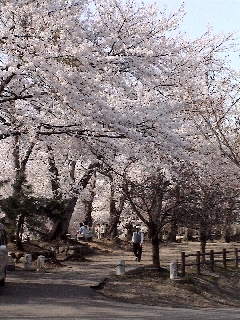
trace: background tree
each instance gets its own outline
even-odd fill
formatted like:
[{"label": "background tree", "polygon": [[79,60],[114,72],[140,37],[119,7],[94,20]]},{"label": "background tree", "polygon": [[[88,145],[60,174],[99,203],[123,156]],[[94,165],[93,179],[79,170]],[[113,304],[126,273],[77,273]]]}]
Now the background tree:
[{"label": "background tree", "polygon": [[[200,242],[200,252],[205,253],[206,244],[207,240],[211,239],[214,232],[220,225],[223,229],[225,218],[225,209],[229,200],[234,198],[229,191],[229,187],[235,189],[238,184],[238,178],[230,174],[233,169],[226,166],[224,172],[219,172],[218,164],[222,170],[225,167],[220,156],[218,163],[216,158],[215,156],[215,169],[213,166],[211,171],[200,163],[199,162],[198,166],[188,165],[185,163],[181,165],[181,179],[179,183],[183,192],[184,204],[183,208],[185,213],[185,218],[183,215],[183,223],[186,223],[190,221],[193,227],[199,230]],[[236,218],[233,211],[229,210],[227,220],[233,222]],[[228,180],[231,175],[231,180]]]},{"label": "background tree", "polygon": [[55,199],[63,201],[65,199],[65,205],[62,213],[58,220],[55,223],[50,233],[51,235],[51,239],[55,239],[58,237],[65,238],[68,231],[69,225],[77,202],[79,197],[80,192],[85,189],[90,180],[95,173],[97,169],[101,164],[97,161],[90,163],[84,173],[80,179],[76,181],[75,174],[76,162],[71,159],[70,166],[70,174],[69,172],[71,182],[70,187],[68,190],[68,195],[65,197],[63,195],[60,184],[59,171],[56,164],[54,157],[53,149],[48,144],[49,160],[49,169],[51,173],[51,182],[53,195],[55,195]]},{"label": "background tree", "polygon": [[132,209],[134,212],[148,228],[148,233],[151,240],[152,246],[152,258],[154,267],[160,268],[160,260],[159,249],[160,239],[159,235],[161,230],[168,220],[172,212],[174,205],[169,196],[170,187],[171,183],[170,182],[159,169],[156,169],[156,174],[146,175],[143,180],[139,177],[138,181],[136,180],[128,179],[126,182],[126,186],[125,190],[127,198],[131,205]]}]

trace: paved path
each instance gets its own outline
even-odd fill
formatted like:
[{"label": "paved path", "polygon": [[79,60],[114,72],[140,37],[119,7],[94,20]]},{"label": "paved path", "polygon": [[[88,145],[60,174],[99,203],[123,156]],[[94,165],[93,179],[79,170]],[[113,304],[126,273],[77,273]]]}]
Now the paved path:
[{"label": "paved path", "polygon": [[0,290],[0,319],[23,320],[31,319],[52,320],[58,319],[66,320],[83,319],[94,320],[98,319],[102,320],[107,319],[136,319],[140,320],[144,319],[148,320],[163,319],[192,319],[201,320],[206,319],[210,320],[225,319],[239,319],[239,309],[213,310],[215,309],[175,309],[135,305],[124,303],[120,303],[106,299],[90,288],[94,281],[91,276],[94,267],[91,267],[91,271],[87,279],[80,271],[72,271],[71,273],[64,271],[39,273],[33,272],[19,271],[11,272],[8,278],[8,282],[5,288]]},{"label": "paved path", "polygon": [[[90,286],[95,285],[110,273],[115,273],[116,262],[120,259],[125,259],[128,268],[135,268],[138,264],[134,260],[131,252],[122,252],[120,249],[112,254],[101,255],[92,257],[89,261],[82,263],[73,263],[69,266],[66,265],[63,269],[49,272],[49,271],[39,272],[18,270],[9,272],[6,286],[0,289],[0,319],[17,320],[37,319],[46,320],[72,320],[79,319],[84,320],[122,319],[153,320],[157,319],[198,320],[219,320],[240,319],[240,309],[176,309],[156,307],[116,302],[101,296],[96,291],[91,289]],[[146,251],[142,264],[149,260]]]}]

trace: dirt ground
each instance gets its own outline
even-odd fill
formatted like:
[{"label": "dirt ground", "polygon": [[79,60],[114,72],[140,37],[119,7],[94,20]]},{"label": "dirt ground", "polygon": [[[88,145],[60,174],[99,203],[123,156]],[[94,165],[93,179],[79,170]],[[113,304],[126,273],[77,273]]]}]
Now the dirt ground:
[{"label": "dirt ground", "polygon": [[[98,291],[103,295],[110,298],[125,302],[166,307],[200,308],[239,307],[240,299],[240,272],[231,261],[227,263],[227,270],[224,269],[221,263],[216,263],[215,272],[210,272],[209,265],[202,265],[200,275],[196,275],[196,266],[191,266],[186,269],[186,276],[182,278],[179,273],[179,278],[172,280],[170,278],[169,266],[171,261],[179,261],[182,251],[189,253],[196,253],[200,246],[199,242],[193,242],[189,243],[178,243],[162,244],[160,249],[161,263],[162,267],[161,270],[154,269],[151,264],[151,245],[146,243],[143,252],[143,262],[138,265],[133,269],[128,271],[122,276],[116,275],[112,275],[106,279],[104,286]],[[218,242],[219,243],[208,243],[206,253],[212,249],[216,252],[220,252],[224,249],[228,251],[233,251],[236,247],[240,249],[240,243],[230,243],[230,244]],[[129,251],[129,246],[124,248]]]},{"label": "dirt ground", "polygon": [[[222,264],[218,263],[215,269],[215,273],[211,272],[208,265],[202,266],[200,276],[196,275],[196,267],[187,267],[186,277],[181,277],[180,272],[177,279],[171,280],[169,276],[169,265],[171,261],[180,261],[181,253],[183,250],[187,253],[195,253],[199,248],[199,242],[185,243],[162,244],[160,249],[161,263],[161,270],[154,269],[151,264],[151,248],[150,243],[145,243],[143,250],[143,257],[140,263],[134,261],[133,255],[130,244],[126,242],[115,242],[104,240],[95,240],[88,245],[93,249],[92,253],[79,261],[98,261],[113,261],[110,259],[116,259],[116,255],[120,255],[131,268],[126,268],[126,274],[119,276],[112,272],[96,290],[101,294],[112,299],[125,302],[166,307],[202,308],[217,307],[239,307],[240,299],[240,273],[231,262],[228,263],[227,270],[223,269]],[[234,250],[236,247],[240,249],[240,243],[208,243],[206,252],[213,248],[215,252],[224,248],[230,251]],[[47,268],[62,268],[62,260],[48,258],[47,261]],[[71,258],[67,261],[71,265]],[[12,251],[15,247],[11,247]]]},{"label": "dirt ground", "polygon": [[146,268],[140,268],[127,273],[123,276],[113,276],[107,279],[105,286],[100,291],[103,295],[124,302],[166,307],[176,307],[189,308],[196,307],[200,308],[231,307],[239,307],[240,298],[239,279],[239,273],[231,272],[218,272],[214,274],[205,273],[200,276],[187,276],[183,279],[173,280],[169,280],[169,273],[164,270],[158,271],[153,271]]}]

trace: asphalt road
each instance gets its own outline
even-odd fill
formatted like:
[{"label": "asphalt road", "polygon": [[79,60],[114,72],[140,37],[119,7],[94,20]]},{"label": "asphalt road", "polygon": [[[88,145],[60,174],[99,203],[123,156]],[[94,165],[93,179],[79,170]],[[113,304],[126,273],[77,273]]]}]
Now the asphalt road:
[{"label": "asphalt road", "polygon": [[32,271],[17,270],[8,273],[7,283],[5,287],[0,289],[0,319],[8,319],[27,320],[32,319],[65,320],[86,319],[90,320],[119,319],[156,320],[154,319],[201,320],[240,319],[240,309],[176,309],[127,304],[128,303],[121,303],[107,299],[98,294],[96,290],[91,289],[89,286],[94,284],[101,275],[100,271],[94,270],[86,266],[86,271],[75,268],[69,268],[64,270],[48,272],[46,271],[39,273]]}]

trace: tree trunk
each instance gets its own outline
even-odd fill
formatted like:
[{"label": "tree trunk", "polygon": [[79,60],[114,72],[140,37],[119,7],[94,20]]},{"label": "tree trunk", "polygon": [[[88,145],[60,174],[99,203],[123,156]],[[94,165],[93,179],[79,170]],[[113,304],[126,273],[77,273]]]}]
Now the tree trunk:
[{"label": "tree trunk", "polygon": [[178,226],[177,221],[174,217],[174,219],[172,219],[171,224],[171,229],[168,236],[168,241],[172,242],[176,242],[178,240],[176,240],[178,232]]},{"label": "tree trunk", "polygon": [[222,226],[221,239],[223,241],[229,243],[231,240],[232,233],[231,226],[231,222],[232,212],[227,212]]},{"label": "tree trunk", "polygon": [[61,218],[54,224],[50,233],[50,239],[53,240],[58,238],[62,238],[62,239],[66,238],[66,234],[68,233],[69,224],[76,204],[78,199],[78,196],[82,190],[86,187],[92,175],[99,166],[99,163],[94,163],[90,165],[89,165],[88,169],[79,182],[75,187],[73,191],[76,195],[68,200],[65,207]]},{"label": "tree trunk", "polygon": [[59,174],[58,169],[55,162],[55,159],[52,147],[49,145],[47,145],[48,155],[48,163],[49,165],[48,170],[50,173],[50,178],[53,196],[54,199],[58,200],[62,200],[62,195],[60,183]]},{"label": "tree trunk", "polygon": [[107,176],[108,176],[110,180],[110,208],[109,227],[107,232],[107,236],[109,236],[112,240],[116,238],[118,235],[118,226],[121,214],[125,204],[126,196],[124,192],[123,191],[123,184],[122,187],[122,193],[119,197],[118,195],[119,201],[116,200],[116,186],[114,182],[113,176],[109,172]]},{"label": "tree trunk", "polygon": [[153,265],[154,267],[159,269],[160,267],[160,260],[159,247],[160,241],[158,237],[159,236],[155,236],[151,239],[152,247],[152,259]]},{"label": "tree trunk", "polygon": [[200,239],[200,247],[201,259],[202,263],[205,263],[206,258],[205,260],[206,247],[206,244],[207,242],[205,238],[204,239]]},{"label": "tree trunk", "polygon": [[172,242],[176,242],[177,240],[178,229],[179,219],[179,212],[178,208],[180,200],[180,188],[178,184],[175,188],[175,193],[174,195],[176,199],[175,206],[175,207],[173,210],[172,216],[171,219],[171,230],[169,234],[168,240]]},{"label": "tree trunk", "polygon": [[61,218],[55,223],[50,233],[50,240],[55,240],[58,238],[63,239],[67,239],[68,230],[70,221],[76,204],[78,199],[78,197],[73,197],[67,201],[64,211]]},{"label": "tree trunk", "polygon": [[110,237],[112,240],[117,237],[117,226],[119,222],[119,218],[120,214],[116,207],[115,192],[115,186],[113,177],[109,172],[108,176],[110,180],[110,211],[109,224],[109,228],[107,232],[107,236],[111,236]]},{"label": "tree trunk", "polygon": [[92,209],[93,199],[83,199],[82,202],[84,207],[83,211],[84,209],[84,223],[89,224],[87,225],[92,226],[93,222],[92,215]]},{"label": "tree trunk", "polygon": [[185,233],[186,241],[193,241],[193,226],[191,225],[189,225],[186,229]]},{"label": "tree trunk", "polygon": [[118,228],[117,228],[119,221],[119,217],[118,212],[115,212],[115,215],[113,215],[113,211],[110,217],[109,223],[109,227],[107,233],[107,235],[106,236],[111,238],[112,240],[116,238],[118,234]]},{"label": "tree trunk", "polygon": [[125,227],[127,231],[127,241],[131,241],[132,240],[132,236],[134,231],[133,224],[131,223],[129,223],[125,225]]},{"label": "tree trunk", "polygon": [[88,199],[83,199],[82,201],[84,205],[84,222],[85,220],[88,224],[88,225],[92,226],[93,222],[92,216],[93,202],[96,194],[95,190],[96,184],[96,171],[95,171],[92,176],[90,181],[88,185],[89,185],[89,194],[87,198]]},{"label": "tree trunk", "polygon": [[231,230],[229,225],[225,224],[223,227],[221,238],[221,240],[227,243],[229,243],[231,240]]},{"label": "tree trunk", "polygon": [[[15,136],[14,138],[13,151],[13,157],[15,173],[15,179],[13,185],[13,197],[19,200],[19,206],[20,208],[22,204],[20,200],[20,199],[24,197],[23,186],[23,185],[26,180],[26,167],[27,163],[35,145],[34,141],[30,142],[26,151],[26,152],[21,161],[20,152],[20,136]],[[16,245],[19,250],[23,250],[22,239],[21,234],[23,231],[25,216],[24,212],[23,214],[22,212],[19,216],[16,228]],[[12,222],[15,224],[16,220]],[[21,208],[22,211],[25,208]]]},{"label": "tree trunk", "polygon": [[201,222],[200,225],[200,250],[202,255],[201,258],[202,262],[205,263],[206,244],[208,239],[209,233],[209,229],[205,222]]},{"label": "tree trunk", "polygon": [[24,249],[23,247],[22,240],[20,234],[21,233],[24,222],[24,216],[22,213],[19,217],[17,224],[16,237],[16,246],[18,250],[22,250]]}]

